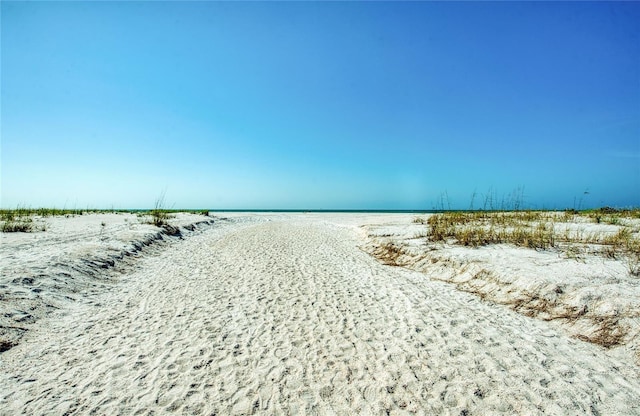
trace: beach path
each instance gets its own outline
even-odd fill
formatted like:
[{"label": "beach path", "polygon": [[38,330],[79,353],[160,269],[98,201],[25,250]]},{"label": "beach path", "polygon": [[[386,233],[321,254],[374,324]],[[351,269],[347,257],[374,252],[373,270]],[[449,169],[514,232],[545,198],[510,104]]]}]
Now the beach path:
[{"label": "beach path", "polygon": [[420,273],[381,264],[360,249],[357,229],[317,217],[306,220],[299,215],[296,219],[267,221],[228,229],[225,233],[203,232],[140,260],[140,266],[107,291],[48,317],[17,346],[0,355],[0,414],[141,414],[162,413],[193,414],[487,414],[640,414],[639,372],[597,346],[572,339],[548,325],[456,290],[452,285],[427,279]]}]

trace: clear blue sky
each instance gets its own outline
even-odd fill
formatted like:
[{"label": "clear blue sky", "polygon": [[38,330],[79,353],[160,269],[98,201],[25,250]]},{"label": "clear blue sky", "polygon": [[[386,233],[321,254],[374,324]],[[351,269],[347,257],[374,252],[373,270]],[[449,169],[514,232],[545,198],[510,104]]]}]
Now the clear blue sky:
[{"label": "clear blue sky", "polygon": [[149,208],[164,189],[168,205],[176,208],[429,209],[439,205],[445,191],[452,208],[468,208],[475,190],[477,208],[489,191],[500,198],[523,186],[526,204],[540,208],[566,208],[581,200],[581,206],[640,206],[640,2],[480,2],[476,3],[402,2],[21,2],[1,1],[1,206]]}]

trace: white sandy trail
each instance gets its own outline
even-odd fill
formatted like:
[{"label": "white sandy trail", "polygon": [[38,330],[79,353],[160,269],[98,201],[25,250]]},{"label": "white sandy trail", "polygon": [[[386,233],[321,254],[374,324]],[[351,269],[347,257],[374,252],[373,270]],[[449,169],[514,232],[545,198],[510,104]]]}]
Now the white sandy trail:
[{"label": "white sandy trail", "polygon": [[160,256],[144,259],[143,267],[108,293],[73,308],[65,315],[54,315],[26,337],[21,344],[0,356],[0,413],[5,414],[159,414],[167,413],[192,414],[474,414],[640,414],[640,385],[636,368],[629,368],[596,346],[571,339],[541,323],[459,291],[443,283],[430,281],[418,273],[382,265],[357,248],[356,232],[321,222],[288,220],[241,226],[221,236],[214,229],[170,247]]}]

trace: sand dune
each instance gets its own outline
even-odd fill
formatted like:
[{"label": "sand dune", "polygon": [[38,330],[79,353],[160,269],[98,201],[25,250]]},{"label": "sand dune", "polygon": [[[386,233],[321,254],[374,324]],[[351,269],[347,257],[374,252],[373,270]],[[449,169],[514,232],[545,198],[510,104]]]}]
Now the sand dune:
[{"label": "sand dune", "polygon": [[366,242],[360,224],[386,221],[391,217],[326,214],[232,216],[226,225],[215,226],[142,257],[107,290],[89,292],[40,320],[18,345],[0,355],[0,414],[411,414],[640,414],[640,371],[597,345],[574,340],[545,322],[525,317],[503,306],[487,303],[448,284],[426,278],[422,273],[383,265],[358,248]]},{"label": "sand dune", "polygon": [[[630,274],[624,256],[608,257],[586,251],[571,257],[561,248],[542,250],[519,248],[505,244],[473,248],[450,244],[427,244],[425,237],[415,237],[426,232],[425,226],[413,223],[405,217],[397,221],[365,225],[363,229],[367,235],[365,250],[386,262],[421,272],[428,278],[452,283],[459,289],[478,295],[482,299],[505,305],[524,315],[541,319],[577,338],[609,348],[611,354],[617,354],[640,366],[640,278]],[[583,230],[615,228],[608,225],[575,223],[569,225]],[[390,242],[396,248],[390,253],[387,246]]]},{"label": "sand dune", "polygon": [[212,225],[214,220],[205,216],[182,213],[172,216],[167,228],[156,227],[146,223],[147,219],[128,213],[113,214],[97,214],[62,217],[34,218],[38,226],[46,225],[46,232],[24,233],[0,233],[0,338],[0,352],[14,344],[40,319],[59,309],[66,309],[70,303],[110,289],[120,278],[122,274],[131,271],[136,265],[135,259],[143,254],[157,251],[167,244]]}]

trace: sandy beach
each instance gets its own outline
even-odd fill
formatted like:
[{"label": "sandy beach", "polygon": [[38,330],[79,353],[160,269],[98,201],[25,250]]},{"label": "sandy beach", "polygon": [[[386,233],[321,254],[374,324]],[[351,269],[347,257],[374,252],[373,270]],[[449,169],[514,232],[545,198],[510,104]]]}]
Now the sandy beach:
[{"label": "sandy beach", "polygon": [[[137,223],[133,214],[107,214],[50,219],[46,232],[2,235],[0,290],[2,338],[8,349],[0,354],[0,414],[188,414],[199,415],[224,414],[441,414],[462,415],[485,414],[640,414],[640,368],[635,361],[638,329],[638,281],[624,276],[618,265],[588,258],[582,263],[534,250],[514,249],[522,259],[514,263],[510,247],[476,250],[455,247],[437,254],[439,261],[408,251],[401,267],[385,264],[372,254],[383,239],[410,242],[421,230],[411,214],[277,214],[216,213],[214,217],[181,214],[172,220],[180,235],[163,233],[158,227]],[[599,289],[616,309],[626,330],[622,344],[610,349],[575,336],[589,331],[591,321],[563,322],[523,312],[505,300],[528,280],[540,291],[565,275],[574,277],[563,288],[567,298],[556,304],[577,303]],[[481,285],[470,282],[484,267],[493,277]],[[608,278],[606,287],[590,274]]]}]

